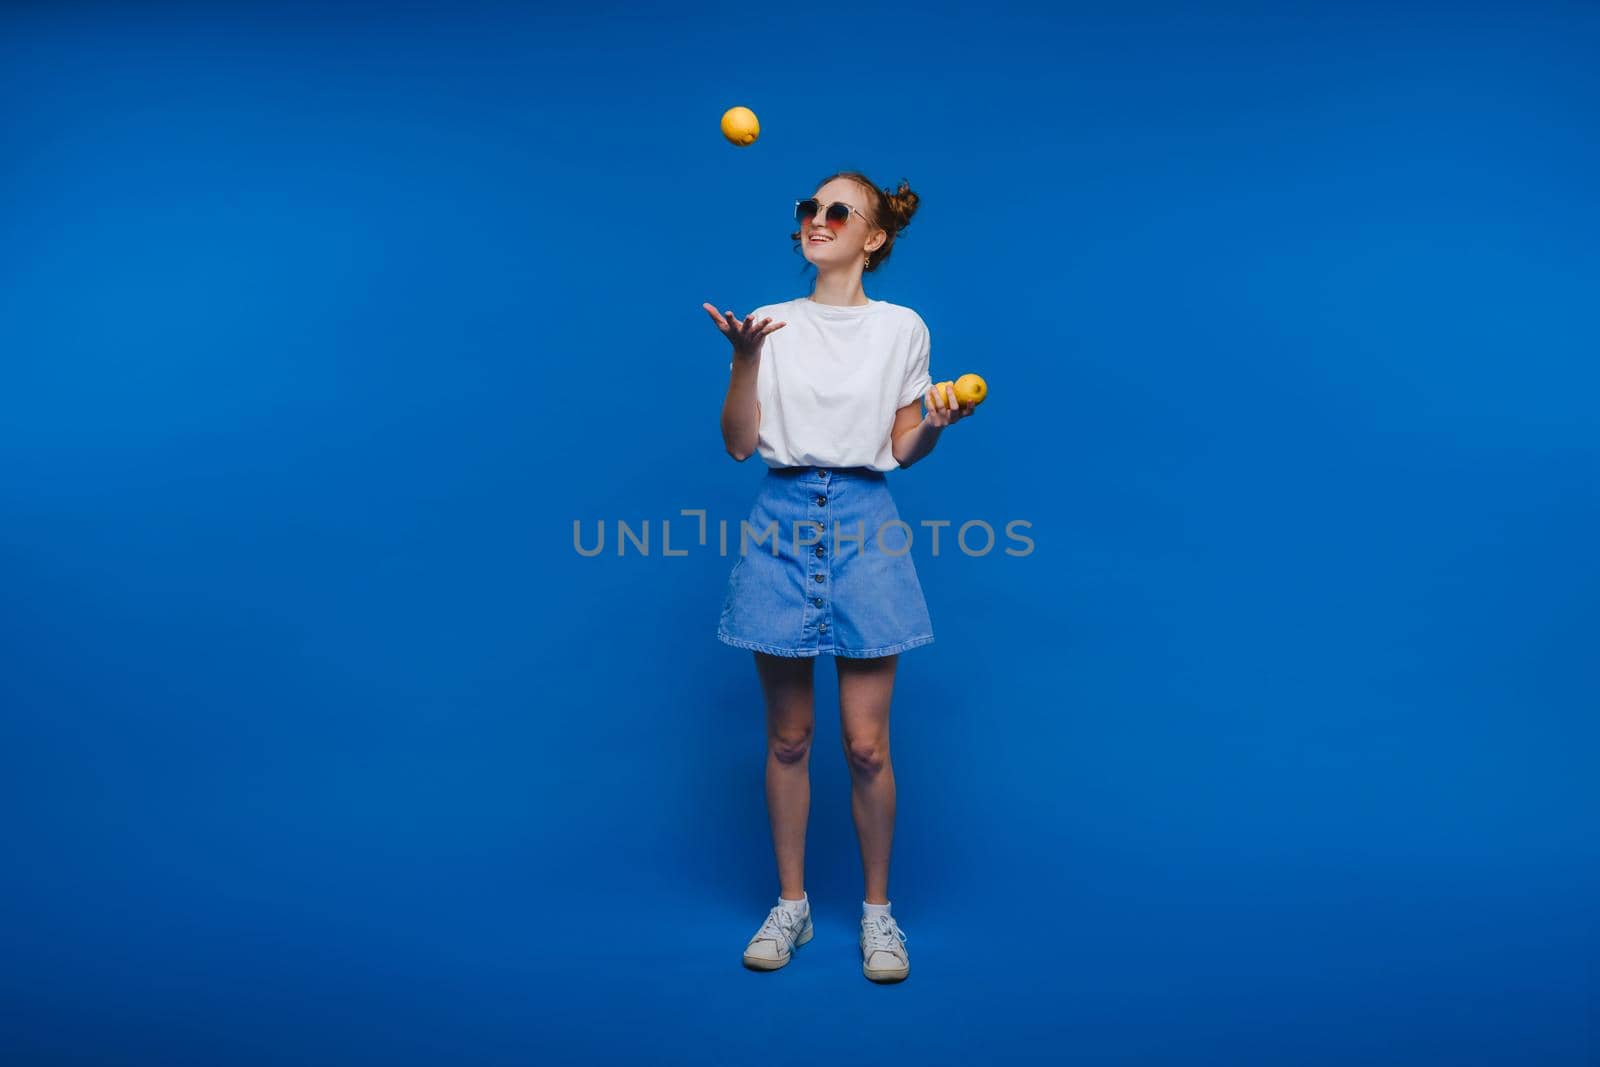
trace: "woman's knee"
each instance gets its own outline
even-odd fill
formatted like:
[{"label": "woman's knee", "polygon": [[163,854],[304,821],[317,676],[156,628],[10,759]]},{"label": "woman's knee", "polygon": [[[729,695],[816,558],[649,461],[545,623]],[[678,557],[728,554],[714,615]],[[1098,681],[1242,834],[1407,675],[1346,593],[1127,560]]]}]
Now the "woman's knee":
[{"label": "woman's knee", "polygon": [[782,763],[797,763],[805,759],[810,750],[813,736],[813,727],[809,724],[783,727],[769,732],[769,750]]},{"label": "woman's knee", "polygon": [[854,737],[846,737],[844,745],[848,762],[853,772],[868,775],[874,775],[881,771],[888,761],[888,743],[886,738],[873,735]]}]

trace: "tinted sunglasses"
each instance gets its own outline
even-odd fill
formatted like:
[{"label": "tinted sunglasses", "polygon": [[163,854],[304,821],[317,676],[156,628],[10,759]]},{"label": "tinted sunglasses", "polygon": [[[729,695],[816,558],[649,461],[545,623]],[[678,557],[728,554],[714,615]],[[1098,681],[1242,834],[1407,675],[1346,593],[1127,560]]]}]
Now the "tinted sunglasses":
[{"label": "tinted sunglasses", "polygon": [[[829,230],[840,231],[847,225],[851,213],[859,214],[869,226],[872,224],[865,214],[852,206],[842,202],[834,202],[826,205],[824,217]],[[811,222],[823,207],[815,197],[795,201],[795,220],[802,225]]]}]

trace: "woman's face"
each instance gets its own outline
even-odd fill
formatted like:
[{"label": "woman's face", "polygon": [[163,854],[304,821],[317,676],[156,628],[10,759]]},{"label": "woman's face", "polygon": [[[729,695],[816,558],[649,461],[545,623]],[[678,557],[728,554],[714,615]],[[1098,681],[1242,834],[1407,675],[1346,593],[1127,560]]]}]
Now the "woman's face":
[{"label": "woman's face", "polygon": [[[810,220],[800,224],[800,237],[806,258],[819,267],[862,262],[868,241],[876,231],[862,216],[869,216],[866,193],[856,183],[836,178],[822,187],[813,195],[825,207]],[[846,203],[853,208],[845,225],[837,230],[827,224],[825,206],[832,202]]]}]

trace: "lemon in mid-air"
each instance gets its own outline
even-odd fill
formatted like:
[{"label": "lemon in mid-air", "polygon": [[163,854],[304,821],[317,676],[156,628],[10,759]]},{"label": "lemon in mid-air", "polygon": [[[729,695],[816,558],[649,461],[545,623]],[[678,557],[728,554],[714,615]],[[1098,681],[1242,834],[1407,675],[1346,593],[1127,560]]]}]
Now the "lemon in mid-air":
[{"label": "lemon in mid-air", "polygon": [[725,111],[721,119],[721,132],[728,141],[738,147],[748,146],[756,141],[759,135],[759,123],[755,114],[749,108],[742,106],[734,106]]}]

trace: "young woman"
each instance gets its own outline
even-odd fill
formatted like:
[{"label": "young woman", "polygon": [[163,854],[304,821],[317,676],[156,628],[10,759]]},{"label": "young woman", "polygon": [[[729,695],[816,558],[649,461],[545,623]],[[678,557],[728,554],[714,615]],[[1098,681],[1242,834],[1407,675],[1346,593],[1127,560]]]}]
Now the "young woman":
[{"label": "young woman", "polygon": [[740,539],[716,636],[724,643],[753,651],[767,710],[766,795],[780,884],[779,900],[744,950],[745,965],[767,971],[784,966],[813,931],[803,880],[804,841],[809,807],[809,757],[813,726],[813,663],[822,652],[834,655],[838,675],[841,733],[852,780],[852,809],[866,878],[860,939],[863,973],[875,981],[896,981],[909,975],[906,936],[890,913],[887,884],[895,804],[888,721],[898,653],[934,641],[925,600],[909,551],[910,528],[900,521],[883,472],[910,466],[932,451],[943,429],[973,413],[931,386],[929,329],[915,310],[865,296],[861,276],[882,266],[919,203],[905,182],[890,193],[853,170],[833,175],[796,207],[794,240],[818,273],[811,296],[759,307],[744,318],[703,305],[734,348],[721,422],[726,449],[738,461],[758,452],[767,468]]}]

